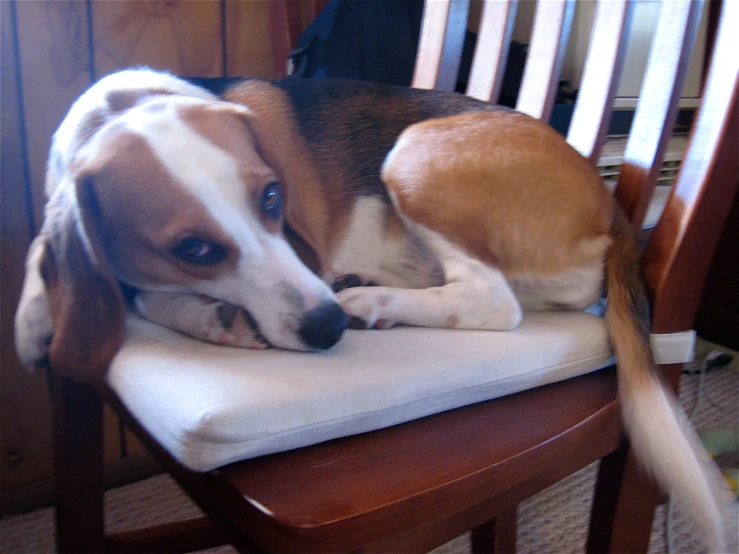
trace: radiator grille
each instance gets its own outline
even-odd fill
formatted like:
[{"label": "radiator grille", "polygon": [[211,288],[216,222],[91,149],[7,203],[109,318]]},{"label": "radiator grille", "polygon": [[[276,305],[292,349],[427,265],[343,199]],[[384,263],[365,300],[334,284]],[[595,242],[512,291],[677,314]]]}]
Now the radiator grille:
[{"label": "radiator grille", "polygon": [[[645,216],[644,227],[653,227],[659,219],[667,202],[671,188],[674,183],[682,161],[687,145],[687,136],[677,135],[670,138],[657,180],[656,187]],[[597,164],[597,168],[607,186],[613,191],[617,184],[619,175],[624,162],[624,156],[627,138],[607,138]]]},{"label": "radiator grille", "polygon": [[[598,171],[611,190],[615,188],[624,160],[624,155],[627,138],[618,138],[606,139],[597,164]],[[675,181],[687,144],[687,136],[678,135],[671,138],[668,145],[657,180],[657,186],[671,186]]]}]

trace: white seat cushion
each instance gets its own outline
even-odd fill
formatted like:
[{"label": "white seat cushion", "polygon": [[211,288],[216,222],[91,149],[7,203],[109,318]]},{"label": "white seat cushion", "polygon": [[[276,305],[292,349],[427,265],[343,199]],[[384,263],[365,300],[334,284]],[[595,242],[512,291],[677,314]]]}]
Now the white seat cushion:
[{"label": "white seat cushion", "polygon": [[216,346],[197,341],[134,316],[129,318],[126,342],[112,363],[107,381],[138,420],[181,464],[200,472],[240,460],[381,428],[457,407],[506,395],[583,374],[613,363],[604,321],[594,315],[578,312],[528,313],[518,329],[508,332],[446,330],[403,327],[382,331],[348,331],[338,345],[324,353],[301,353],[276,350],[254,351]]}]

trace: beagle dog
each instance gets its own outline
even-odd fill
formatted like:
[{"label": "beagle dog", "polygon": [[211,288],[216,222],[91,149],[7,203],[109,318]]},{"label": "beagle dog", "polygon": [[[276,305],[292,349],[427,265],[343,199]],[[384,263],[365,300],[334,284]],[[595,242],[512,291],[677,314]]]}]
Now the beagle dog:
[{"label": "beagle dog", "polygon": [[220,97],[173,76],[139,68],[114,74],[99,81],[74,104],[53,138],[46,181],[47,204],[44,227],[29,251],[26,281],[16,320],[17,350],[30,367],[48,358],[55,369],[80,379],[100,379],[123,340],[126,309],[135,309],[150,320],[207,341],[245,348],[275,347],[307,351],[331,348],[347,327],[385,329],[399,323],[416,326],[503,331],[517,327],[525,310],[581,310],[608,291],[606,320],[618,361],[619,387],[626,430],[643,464],[702,525],[714,549],[721,551],[720,477],[700,459],[705,456],[675,402],[658,379],[649,348],[649,318],[636,243],[628,223],[592,166],[546,124],[517,112],[460,95],[342,80],[263,81],[252,78],[235,83]]}]

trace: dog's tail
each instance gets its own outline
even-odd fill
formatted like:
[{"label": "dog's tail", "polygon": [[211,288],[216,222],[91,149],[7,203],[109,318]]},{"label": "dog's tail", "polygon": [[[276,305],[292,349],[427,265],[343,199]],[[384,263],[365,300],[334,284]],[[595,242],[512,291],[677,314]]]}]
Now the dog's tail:
[{"label": "dog's tail", "polygon": [[720,474],[705,450],[673,395],[664,388],[657,374],[650,348],[649,313],[640,267],[640,257],[630,223],[617,207],[609,234],[613,240],[606,257],[608,300],[606,321],[618,362],[619,395],[625,426],[634,452],[645,468],[703,530],[712,552],[723,552],[724,538],[722,515],[722,503],[725,492]]}]

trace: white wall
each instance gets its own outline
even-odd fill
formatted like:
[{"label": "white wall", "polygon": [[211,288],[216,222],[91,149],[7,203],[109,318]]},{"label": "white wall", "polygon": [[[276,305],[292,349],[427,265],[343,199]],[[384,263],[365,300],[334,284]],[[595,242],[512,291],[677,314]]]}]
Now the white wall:
[{"label": "white wall", "polygon": [[[635,0],[635,5],[629,34],[627,38],[626,56],[617,95],[621,105],[629,104],[629,98],[637,98],[640,91],[649,50],[659,16],[660,0]],[[581,79],[591,35],[591,29],[597,7],[597,0],[578,0],[576,7],[570,39],[563,69],[563,77],[572,82],[577,89]],[[707,6],[704,2],[704,11],[696,43],[682,95],[683,99],[700,97],[701,78],[706,36],[707,18]],[[537,2],[536,0],[520,0],[513,37],[518,42],[527,43],[530,39]],[[471,22],[479,10],[478,2],[473,2]]]}]

